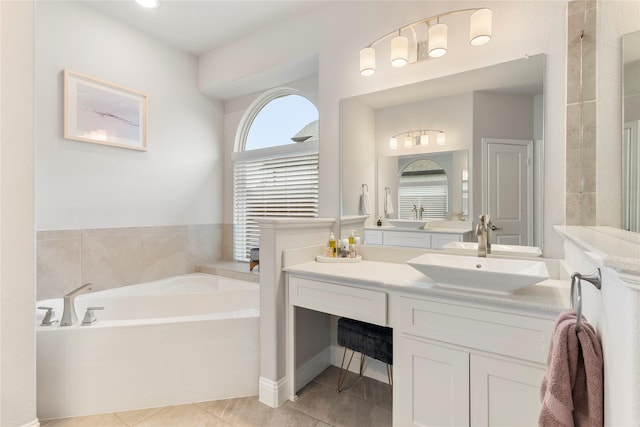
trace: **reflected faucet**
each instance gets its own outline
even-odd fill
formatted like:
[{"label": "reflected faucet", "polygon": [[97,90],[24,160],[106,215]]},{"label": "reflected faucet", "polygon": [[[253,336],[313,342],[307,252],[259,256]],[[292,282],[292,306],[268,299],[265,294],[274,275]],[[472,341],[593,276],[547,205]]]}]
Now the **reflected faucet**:
[{"label": "reflected faucet", "polygon": [[418,210],[417,205],[414,204],[411,209],[413,213],[414,219],[415,220],[419,219],[418,218]]},{"label": "reflected faucet", "polygon": [[77,322],[77,317],[74,302],[77,295],[91,290],[91,283],[87,283],[77,288],[66,294],[63,298],[64,306],[63,310],[63,314],[60,322],[60,326],[70,326]]},{"label": "reflected faucet", "polygon": [[419,218],[417,218],[421,220],[423,219],[424,207],[421,205],[420,204],[419,211]]},{"label": "reflected faucet", "polygon": [[488,230],[487,225],[485,221],[485,215],[479,215],[479,222],[476,226],[475,230],[475,234],[478,240],[478,244],[477,257],[486,257],[488,250]]}]

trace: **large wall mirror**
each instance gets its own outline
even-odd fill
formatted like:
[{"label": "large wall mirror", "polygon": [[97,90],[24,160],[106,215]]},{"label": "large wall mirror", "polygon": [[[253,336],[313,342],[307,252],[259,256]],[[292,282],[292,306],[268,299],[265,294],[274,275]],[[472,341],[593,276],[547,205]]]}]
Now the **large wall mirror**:
[{"label": "large wall mirror", "polygon": [[623,120],[622,174],[622,191],[623,197],[622,204],[623,214],[622,223],[625,230],[640,232],[640,92],[640,31],[623,35]]},{"label": "large wall mirror", "polygon": [[[508,230],[512,223],[519,223],[520,236],[503,242],[542,247],[543,107],[544,55],[541,54],[488,67],[342,100],[341,108],[342,164],[342,217],[369,214],[364,226],[374,227],[379,217],[385,223],[390,219],[410,219],[416,215],[413,205],[422,206],[426,217],[474,222],[480,213],[490,213],[496,225]],[[368,190],[368,212],[363,212],[361,200],[363,192]]]}]

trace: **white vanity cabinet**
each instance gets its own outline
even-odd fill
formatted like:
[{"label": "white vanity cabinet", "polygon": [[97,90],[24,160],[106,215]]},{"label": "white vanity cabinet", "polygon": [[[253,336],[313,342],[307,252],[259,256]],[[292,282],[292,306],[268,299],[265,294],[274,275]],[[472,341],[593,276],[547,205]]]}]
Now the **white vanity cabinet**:
[{"label": "white vanity cabinet", "polygon": [[546,358],[555,319],[542,315],[526,315],[496,310],[492,308],[401,296],[397,301],[399,321],[394,332],[395,387],[397,387],[394,404],[397,409],[396,425],[481,426],[494,426],[537,425],[540,406],[539,389],[546,367]]},{"label": "white vanity cabinet", "polygon": [[400,230],[392,228],[390,229],[365,229],[364,234],[364,238],[365,244],[372,245],[386,245],[391,246],[414,247],[428,249],[442,249],[443,246],[452,241],[461,242],[467,240],[467,232],[453,233],[447,233],[429,232],[418,230]]}]

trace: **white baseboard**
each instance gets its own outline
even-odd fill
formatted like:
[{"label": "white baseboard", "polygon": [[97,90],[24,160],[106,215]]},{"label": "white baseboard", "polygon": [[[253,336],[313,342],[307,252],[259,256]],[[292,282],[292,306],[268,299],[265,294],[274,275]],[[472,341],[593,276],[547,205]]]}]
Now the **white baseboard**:
[{"label": "white baseboard", "polygon": [[38,419],[37,418],[32,421],[22,425],[22,426],[19,427],[39,427],[40,425],[40,423]]},{"label": "white baseboard", "polygon": [[[365,360],[363,376],[365,376],[388,384],[388,378],[386,364],[378,360],[368,357]],[[344,347],[338,346],[331,346],[331,364],[340,368],[344,352]],[[356,352],[349,367],[349,371],[356,373],[359,373],[361,354]],[[345,369],[351,355],[351,350],[348,350],[345,360]]]},{"label": "white baseboard", "polygon": [[276,408],[282,405],[288,398],[288,382],[286,377],[283,378],[276,382],[264,377],[260,377],[259,382],[259,401],[273,408]]},{"label": "white baseboard", "polygon": [[299,390],[312,380],[323,371],[331,364],[331,347],[327,347],[311,359],[296,369],[295,379],[296,387],[296,391]]}]

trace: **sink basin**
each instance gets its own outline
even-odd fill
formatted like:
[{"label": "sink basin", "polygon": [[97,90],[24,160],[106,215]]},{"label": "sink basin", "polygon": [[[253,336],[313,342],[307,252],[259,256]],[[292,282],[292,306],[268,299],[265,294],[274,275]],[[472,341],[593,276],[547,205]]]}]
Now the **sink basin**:
[{"label": "sink basin", "polygon": [[[530,246],[504,245],[505,244],[492,244],[491,247],[492,248],[491,253],[497,255],[527,257],[538,257],[542,256],[541,248]],[[443,246],[443,249],[448,252],[473,255],[477,254],[478,243],[474,242],[450,242]]]},{"label": "sink basin", "polygon": [[509,294],[517,290],[550,278],[545,262],[540,261],[473,257],[457,255],[441,254],[425,254],[408,261],[407,264],[429,277],[440,286],[459,288],[477,291],[505,294]]},{"label": "sink basin", "polygon": [[430,220],[419,220],[397,219],[388,219],[388,222],[398,228],[413,229],[420,229]]}]

